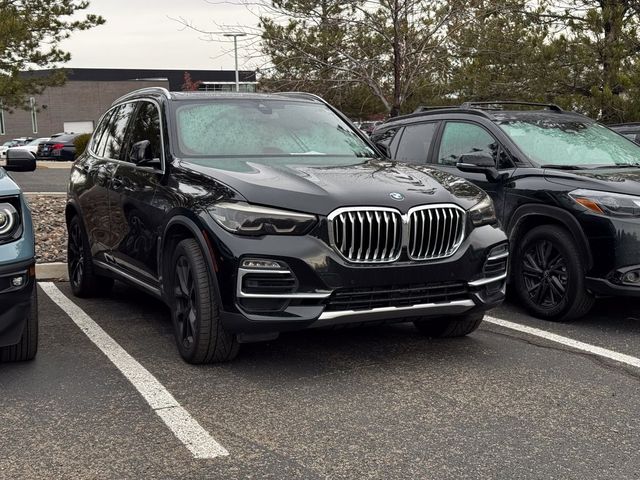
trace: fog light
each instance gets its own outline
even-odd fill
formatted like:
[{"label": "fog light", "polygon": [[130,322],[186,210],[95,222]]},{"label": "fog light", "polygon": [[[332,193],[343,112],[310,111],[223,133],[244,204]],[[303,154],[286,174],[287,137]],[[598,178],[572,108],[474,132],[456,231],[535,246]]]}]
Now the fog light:
[{"label": "fog light", "polygon": [[253,269],[281,270],[283,268],[277,261],[256,259],[246,259],[242,261],[242,268]]},{"label": "fog light", "polygon": [[11,283],[13,287],[21,287],[24,283],[24,277],[20,276],[18,277],[14,277],[11,279]]}]

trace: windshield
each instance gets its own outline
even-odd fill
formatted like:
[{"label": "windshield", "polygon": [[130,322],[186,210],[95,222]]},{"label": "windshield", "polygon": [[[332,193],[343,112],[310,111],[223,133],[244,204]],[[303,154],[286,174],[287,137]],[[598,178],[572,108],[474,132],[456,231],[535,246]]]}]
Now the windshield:
[{"label": "windshield", "polygon": [[[243,99],[239,98],[185,103],[177,107],[175,112],[178,143],[181,153],[187,157],[312,157],[315,164],[336,164],[336,156],[353,164],[354,158],[370,158],[378,156],[353,130],[326,106],[289,100],[257,99]],[[330,161],[317,161],[325,156],[334,158]]]},{"label": "windshield", "polygon": [[533,161],[541,165],[575,166],[587,168],[602,166],[631,165],[640,165],[640,146],[603,126],[592,122],[572,119],[563,121],[556,118],[536,119],[502,121],[498,124],[505,131],[524,153],[530,157]]}]

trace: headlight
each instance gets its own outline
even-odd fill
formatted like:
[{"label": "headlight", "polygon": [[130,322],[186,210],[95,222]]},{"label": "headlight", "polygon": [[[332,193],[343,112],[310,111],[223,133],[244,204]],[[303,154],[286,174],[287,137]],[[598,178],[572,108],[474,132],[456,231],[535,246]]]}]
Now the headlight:
[{"label": "headlight", "polygon": [[301,235],[307,232],[316,222],[317,218],[313,215],[299,213],[265,207],[256,206],[241,202],[234,203],[226,202],[215,205],[209,210],[215,221],[228,231],[239,234],[256,236],[269,234],[292,235]]},{"label": "headlight", "polygon": [[19,216],[17,211],[14,206],[8,203],[0,203],[0,240],[8,237],[12,235],[19,224]]},{"label": "headlight", "polygon": [[630,195],[588,190],[584,189],[578,189],[569,193],[569,196],[576,202],[594,213],[610,216],[619,217],[640,217],[640,197]]},{"label": "headlight", "polygon": [[469,216],[474,226],[478,227],[484,225],[497,223],[496,211],[492,200],[487,194],[481,201],[469,210]]}]

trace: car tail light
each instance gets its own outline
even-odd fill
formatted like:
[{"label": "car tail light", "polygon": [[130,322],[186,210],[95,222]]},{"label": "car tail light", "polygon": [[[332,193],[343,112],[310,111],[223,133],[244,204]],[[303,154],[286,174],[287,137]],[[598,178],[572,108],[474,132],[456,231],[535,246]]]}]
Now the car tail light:
[{"label": "car tail light", "polygon": [[64,144],[60,143],[56,143],[50,148],[53,150],[61,150],[64,146]]}]

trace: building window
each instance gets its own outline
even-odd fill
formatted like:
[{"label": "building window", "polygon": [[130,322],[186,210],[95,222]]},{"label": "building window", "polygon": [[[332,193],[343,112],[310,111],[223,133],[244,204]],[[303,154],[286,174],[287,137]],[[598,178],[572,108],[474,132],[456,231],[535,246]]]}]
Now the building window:
[{"label": "building window", "polygon": [[34,134],[37,134],[38,132],[37,118],[36,105],[35,99],[34,97],[30,97],[31,118],[32,124],[32,130]]}]

